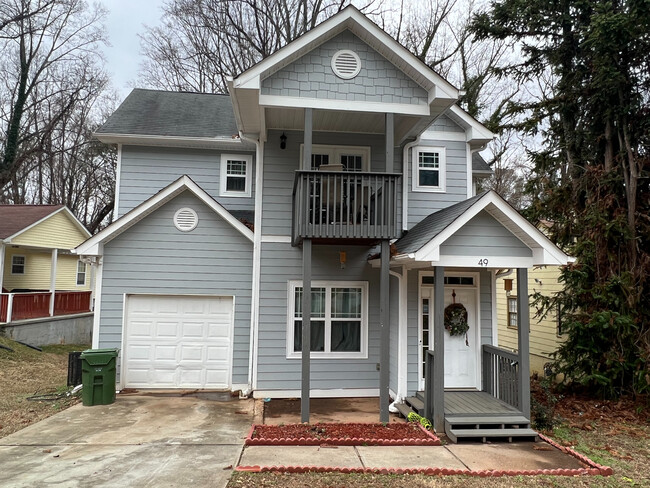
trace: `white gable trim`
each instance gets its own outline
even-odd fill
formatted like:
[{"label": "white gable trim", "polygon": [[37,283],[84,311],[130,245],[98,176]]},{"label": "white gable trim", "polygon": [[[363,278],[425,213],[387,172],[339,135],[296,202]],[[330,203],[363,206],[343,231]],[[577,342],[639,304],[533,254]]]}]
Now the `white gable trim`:
[{"label": "white gable trim", "polygon": [[286,108],[309,108],[329,110],[340,110],[364,112],[389,113],[423,116],[427,116],[431,113],[428,105],[405,104],[361,101],[355,101],[331,99],[323,99],[303,97],[296,97],[272,95],[265,95],[261,94],[259,97],[259,102],[261,106]]},{"label": "white gable trim", "polygon": [[466,130],[466,139],[468,143],[473,141],[486,143],[494,139],[495,135],[483,125],[457,105],[453,104],[445,114],[453,121]]},{"label": "white gable trim", "polygon": [[317,26],[243,73],[233,81],[234,88],[260,89],[260,80],[263,75],[271,74],[278,67],[283,67],[302,56],[305,52],[316,47],[337,34],[348,28],[375,49],[388,51],[392,51],[395,55],[442,92],[440,98],[447,98],[457,99],[459,95],[458,89],[432,70],[405,48],[396,41],[353,6],[348,6],[337,14],[324,21]]},{"label": "white gable trim", "polygon": [[[481,211],[485,210],[533,251],[531,265],[566,265],[571,259],[558,248],[539,230],[516,211],[495,192],[490,191],[478,200],[461,215],[430,241],[413,254],[413,259],[419,261],[440,262],[445,260],[440,254],[440,246],[465,225]],[[478,257],[468,257],[469,261],[463,261],[458,256],[454,265],[463,266],[478,266]],[[493,263],[488,263],[491,268]],[[512,262],[513,258],[507,258]],[[521,265],[527,264],[522,261]]]},{"label": "white gable trim", "polygon": [[19,236],[25,232],[31,229],[52,217],[53,216],[61,212],[65,213],[72,222],[86,237],[90,237],[91,234],[86,228],[66,206],[64,206],[49,214],[37,221],[24,228],[12,235],[4,239],[3,242],[7,243],[11,243],[11,240]]},{"label": "white gable trim", "polygon": [[162,206],[173,199],[184,191],[189,190],[206,205],[253,243],[253,232],[244,225],[193,181],[190,177],[184,175],[153,196],[136,207],[100,232],[77,247],[74,252],[81,255],[102,255],[101,246],[113,239]]}]

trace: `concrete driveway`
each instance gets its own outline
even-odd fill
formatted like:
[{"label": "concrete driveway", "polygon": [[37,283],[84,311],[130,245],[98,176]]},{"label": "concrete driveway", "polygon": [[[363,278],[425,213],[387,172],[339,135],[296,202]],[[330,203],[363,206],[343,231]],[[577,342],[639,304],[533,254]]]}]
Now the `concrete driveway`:
[{"label": "concrete driveway", "polygon": [[171,486],[216,487],[225,486],[229,477],[241,454],[243,443],[253,421],[253,400],[216,401],[207,396],[132,395],[119,395],[113,405],[87,407],[78,405],[0,440],[0,486],[23,487],[38,487],[52,485],[59,487],[148,486],[162,487]]}]

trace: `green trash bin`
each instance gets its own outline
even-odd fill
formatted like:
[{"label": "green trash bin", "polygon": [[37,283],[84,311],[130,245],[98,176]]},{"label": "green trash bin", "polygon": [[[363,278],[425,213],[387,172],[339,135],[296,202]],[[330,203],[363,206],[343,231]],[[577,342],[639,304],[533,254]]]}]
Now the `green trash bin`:
[{"label": "green trash bin", "polygon": [[84,406],[105,405],[115,402],[116,384],[116,359],[118,355],[118,349],[92,349],[81,352],[82,372],[82,400]]}]

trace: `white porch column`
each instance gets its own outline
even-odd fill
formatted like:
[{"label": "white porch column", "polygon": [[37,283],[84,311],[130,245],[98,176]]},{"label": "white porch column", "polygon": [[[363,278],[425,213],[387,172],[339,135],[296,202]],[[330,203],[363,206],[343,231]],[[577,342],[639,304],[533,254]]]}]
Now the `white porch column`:
[{"label": "white porch column", "polygon": [[50,317],[54,315],[54,308],[56,285],[57,262],[58,260],[58,249],[53,249],[51,255],[51,265],[50,288],[50,294],[49,313]]},{"label": "white porch column", "polygon": [[530,364],[529,341],[529,329],[530,325],[529,312],[528,281],[528,270],[525,268],[517,268],[517,319],[519,367],[517,380],[519,385],[519,403],[520,409],[525,417],[530,419]]},{"label": "white porch column", "polygon": [[390,335],[389,284],[390,277],[389,273],[390,251],[390,242],[384,238],[381,242],[380,294],[380,330],[381,328],[380,340],[380,422],[389,422],[389,388],[390,348],[389,344],[390,340]]},{"label": "white porch column", "polygon": [[0,243],[0,292],[1,292],[3,285],[4,272],[5,256],[5,244],[1,242]]}]

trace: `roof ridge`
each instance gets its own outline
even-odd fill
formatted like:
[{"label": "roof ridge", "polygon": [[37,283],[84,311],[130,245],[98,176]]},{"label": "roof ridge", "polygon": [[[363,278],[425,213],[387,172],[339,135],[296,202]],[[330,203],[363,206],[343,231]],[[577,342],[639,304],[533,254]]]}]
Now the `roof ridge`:
[{"label": "roof ridge", "polygon": [[226,93],[219,93],[203,92],[187,90],[167,90],[146,88],[134,87],[131,91],[144,91],[161,93],[174,94],[186,94],[205,95],[209,95],[230,97],[230,94]]}]

